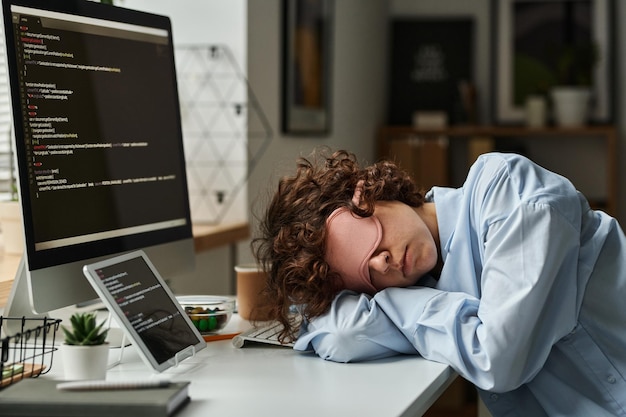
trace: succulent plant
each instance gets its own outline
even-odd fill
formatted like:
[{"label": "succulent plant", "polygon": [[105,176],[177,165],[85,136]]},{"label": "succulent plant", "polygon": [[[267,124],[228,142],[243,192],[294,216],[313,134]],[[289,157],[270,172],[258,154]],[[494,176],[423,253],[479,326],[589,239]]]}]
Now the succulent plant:
[{"label": "succulent plant", "polygon": [[88,313],[75,313],[70,318],[71,330],[69,330],[64,326],[62,326],[65,336],[65,343],[69,345],[81,345],[85,346],[90,345],[99,345],[104,344],[109,329],[103,329],[104,321],[99,324],[97,323],[95,311]]}]

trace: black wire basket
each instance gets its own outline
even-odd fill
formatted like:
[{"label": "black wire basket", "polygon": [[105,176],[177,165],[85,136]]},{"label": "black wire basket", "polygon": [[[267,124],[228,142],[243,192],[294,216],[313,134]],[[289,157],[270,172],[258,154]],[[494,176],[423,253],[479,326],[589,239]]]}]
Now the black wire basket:
[{"label": "black wire basket", "polygon": [[[0,334],[7,335],[2,337],[0,348],[0,373],[2,377],[0,381],[0,389],[10,385],[24,378],[37,377],[48,372],[52,368],[53,354],[57,349],[55,345],[55,339],[61,320],[46,317],[40,318],[30,318],[24,317],[20,318],[0,316]],[[13,334],[9,333],[9,328],[19,330]]]}]

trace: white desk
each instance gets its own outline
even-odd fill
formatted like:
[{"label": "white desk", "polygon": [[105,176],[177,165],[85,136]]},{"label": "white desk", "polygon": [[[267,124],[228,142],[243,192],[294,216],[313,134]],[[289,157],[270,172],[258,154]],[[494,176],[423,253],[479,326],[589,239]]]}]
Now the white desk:
[{"label": "white desk", "polygon": [[[285,347],[261,346],[234,348],[229,340],[208,343],[206,348],[174,369],[161,375],[174,380],[191,380],[190,395],[192,400],[176,417],[239,416],[316,416],[421,416],[458,375],[446,365],[425,360],[418,356],[402,356],[364,363],[342,364],[325,361],[312,354],[304,354]],[[118,380],[155,377],[131,346],[125,349],[122,363],[108,371],[107,379]],[[42,377],[62,379],[63,370],[60,355],[55,354],[52,370]],[[235,315],[225,330],[229,332],[248,328],[249,324]],[[116,350],[112,350],[111,357],[117,356]]]}]

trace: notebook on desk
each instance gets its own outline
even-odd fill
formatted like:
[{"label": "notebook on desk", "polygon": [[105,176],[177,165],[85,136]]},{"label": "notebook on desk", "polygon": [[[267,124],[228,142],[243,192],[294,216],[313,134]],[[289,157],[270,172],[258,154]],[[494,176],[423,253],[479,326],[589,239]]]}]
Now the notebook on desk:
[{"label": "notebook on desk", "polygon": [[173,383],[165,388],[118,390],[70,391],[57,389],[58,381],[42,377],[38,378],[28,378],[12,385],[0,392],[0,416],[14,417],[18,416],[43,417],[55,416],[126,417],[145,416],[156,417],[168,417],[174,415],[190,401],[188,392],[189,382],[185,381]]}]

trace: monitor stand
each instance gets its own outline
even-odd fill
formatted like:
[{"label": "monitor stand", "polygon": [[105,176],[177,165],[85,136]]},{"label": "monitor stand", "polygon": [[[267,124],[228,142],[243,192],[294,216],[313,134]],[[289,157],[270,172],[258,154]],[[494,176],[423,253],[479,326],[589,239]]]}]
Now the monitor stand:
[{"label": "monitor stand", "polygon": [[[42,319],[49,316],[44,314],[35,313],[32,304],[25,261],[23,255],[20,261],[18,267],[14,281],[2,315],[5,317],[18,318],[37,318]],[[5,335],[14,335],[22,330],[22,323],[16,320],[8,320],[3,323],[2,330]],[[24,329],[32,329],[42,324],[37,320],[25,322]]]}]

